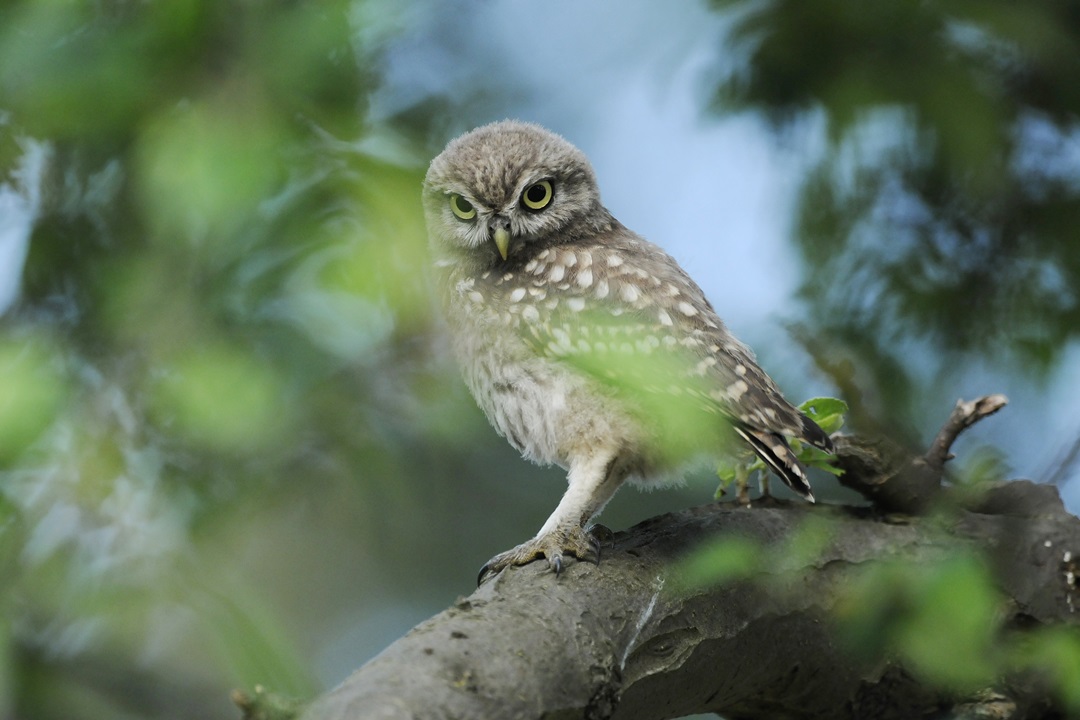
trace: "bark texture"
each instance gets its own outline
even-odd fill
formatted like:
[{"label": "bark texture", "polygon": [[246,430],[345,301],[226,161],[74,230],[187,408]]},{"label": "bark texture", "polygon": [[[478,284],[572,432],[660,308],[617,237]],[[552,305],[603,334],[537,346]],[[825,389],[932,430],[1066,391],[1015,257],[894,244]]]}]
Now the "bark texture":
[{"label": "bark texture", "polygon": [[[892,658],[859,658],[839,645],[834,630],[837,588],[870,561],[896,556],[930,562],[969,544],[986,551],[1007,604],[1006,627],[1022,629],[1052,623],[1076,623],[1079,598],[1072,558],[1080,558],[1080,521],[1066,512],[1054,487],[1023,481],[1004,483],[961,501],[940,490],[940,471],[952,440],[915,460],[891,449],[848,440],[840,444],[841,461],[861,468],[870,497],[907,498],[889,484],[912,482],[906,473],[916,467],[920,509],[935,495],[948,520],[896,515],[873,507],[810,506],[775,501],[751,507],[717,503],[651,519],[619,534],[599,565],[575,563],[558,578],[541,562],[507,570],[452,607],[422,623],[309,707],[304,718],[328,720],[431,718],[581,718],[653,719],[716,711],[728,718],[911,718],[962,707],[958,699],[920,683]],[[703,588],[681,588],[673,571],[686,556],[706,542],[727,536],[747,539],[778,551],[764,553],[771,560],[740,580]],[[995,707],[1014,720],[1052,715],[1045,691],[1030,678],[1011,678],[983,697],[963,699],[973,716]],[[790,541],[810,518],[830,520],[829,541],[822,551],[802,555]],[[956,412],[942,432],[957,432]]]}]

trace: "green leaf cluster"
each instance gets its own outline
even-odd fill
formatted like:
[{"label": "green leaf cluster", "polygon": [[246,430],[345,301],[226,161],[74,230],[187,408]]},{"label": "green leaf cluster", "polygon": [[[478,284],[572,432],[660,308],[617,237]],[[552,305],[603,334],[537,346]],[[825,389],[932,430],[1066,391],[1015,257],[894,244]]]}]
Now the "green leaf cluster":
[{"label": "green leaf cluster", "polygon": [[713,75],[713,110],[718,113],[751,113],[768,121],[782,141],[810,136],[815,147],[824,146],[801,176],[794,234],[806,279],[800,294],[809,310],[807,323],[825,361],[861,395],[858,424],[901,438],[920,425],[921,397],[910,395],[926,384],[909,359],[916,355],[937,366],[928,375],[943,377],[972,360],[1045,378],[1080,334],[1080,246],[1080,164],[1076,163],[1080,121],[1080,18],[1071,5],[1058,0],[894,2],[712,0],[712,5],[729,16],[728,54]]},{"label": "green leaf cluster", "polygon": [[994,680],[1000,659],[996,642],[1002,601],[989,571],[977,555],[958,553],[931,563],[913,564],[901,561],[874,563],[842,591],[836,619],[838,630],[853,648],[867,652],[894,653],[926,682],[961,693],[988,686]]},{"label": "green leaf cluster", "polygon": [[1080,634],[1072,627],[1056,626],[1010,631],[1001,624],[1007,608],[984,558],[976,552],[955,551],[934,561],[917,563],[900,560],[871,563],[840,590],[834,618],[836,630],[851,650],[868,656],[898,659],[924,682],[962,697],[992,686],[1011,672],[1033,672],[1071,713],[1080,711]]},{"label": "green leaf cluster", "polygon": [[[18,300],[0,321],[0,717],[220,717],[229,686],[263,682],[302,696],[317,687],[289,618],[320,613],[282,603],[292,584],[273,576],[255,593],[259,565],[288,531],[286,516],[329,491],[345,499],[316,522],[342,512],[356,533],[385,523],[386,507],[408,501],[396,480],[420,429],[437,426],[436,439],[462,432],[460,419],[435,419],[399,399],[443,371],[419,366],[414,336],[430,325],[418,191],[422,172],[409,140],[363,122],[380,40],[378,27],[359,34],[352,0],[310,3],[185,0],[152,3],[14,0],[0,4],[0,184],[40,199]],[[159,687],[185,688],[184,699],[158,713]],[[41,177],[22,166],[31,148],[47,157]],[[278,557],[291,557],[303,539],[292,536]]]}]

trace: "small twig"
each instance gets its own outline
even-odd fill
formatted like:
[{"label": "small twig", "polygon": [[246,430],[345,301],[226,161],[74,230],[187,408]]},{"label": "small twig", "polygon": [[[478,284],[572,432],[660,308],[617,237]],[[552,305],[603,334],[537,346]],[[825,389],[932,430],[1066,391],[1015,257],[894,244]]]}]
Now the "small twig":
[{"label": "small twig", "polygon": [[971,401],[958,400],[952,413],[937,435],[923,459],[927,466],[940,472],[946,462],[954,457],[950,452],[950,448],[961,433],[976,422],[1002,409],[1008,402],[1007,396],[996,394],[981,397]]}]

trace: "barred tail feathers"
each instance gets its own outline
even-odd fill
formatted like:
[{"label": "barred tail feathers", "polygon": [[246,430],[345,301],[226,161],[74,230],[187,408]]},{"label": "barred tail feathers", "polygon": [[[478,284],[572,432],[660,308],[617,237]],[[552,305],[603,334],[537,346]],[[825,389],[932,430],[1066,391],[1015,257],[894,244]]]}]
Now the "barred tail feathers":
[{"label": "barred tail feathers", "polygon": [[802,433],[797,438],[816,447],[831,453],[834,452],[834,446],[832,441],[828,434],[811,419],[805,415],[800,413],[800,417],[802,425]]},{"label": "barred tail feathers", "polygon": [[[739,427],[735,427],[736,432],[752,447],[755,452],[784,482],[789,487],[798,494],[811,502],[815,502],[805,471],[788,445],[786,439],[779,434]],[[831,442],[821,429],[808,419],[808,421],[826,441],[831,449]],[[819,446],[814,436],[806,441]]]}]

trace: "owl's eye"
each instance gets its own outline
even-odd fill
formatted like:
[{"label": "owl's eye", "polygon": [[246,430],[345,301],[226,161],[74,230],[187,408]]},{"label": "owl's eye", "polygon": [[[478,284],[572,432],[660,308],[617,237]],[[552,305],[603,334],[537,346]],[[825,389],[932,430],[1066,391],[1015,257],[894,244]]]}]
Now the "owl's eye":
[{"label": "owl's eye", "polygon": [[538,211],[543,209],[549,205],[553,196],[553,190],[552,183],[548,180],[543,180],[530,186],[522,193],[521,200],[524,206],[529,210]]},{"label": "owl's eye", "polygon": [[476,217],[477,212],[473,205],[458,194],[452,194],[450,197],[450,207],[455,216],[464,221],[468,221],[472,220]]}]

